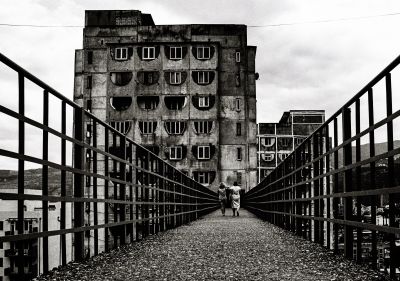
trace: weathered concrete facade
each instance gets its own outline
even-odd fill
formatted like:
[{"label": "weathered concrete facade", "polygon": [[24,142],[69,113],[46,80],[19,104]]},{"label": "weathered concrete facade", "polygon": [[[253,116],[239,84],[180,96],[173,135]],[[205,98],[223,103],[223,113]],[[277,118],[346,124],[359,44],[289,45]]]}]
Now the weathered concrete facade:
[{"label": "weathered concrete facade", "polygon": [[325,110],[292,110],[284,113],[278,123],[262,123],[258,124],[257,140],[258,144],[258,149],[257,153],[258,159],[258,182],[260,182],[300,144],[303,140],[317,129],[325,120]]},{"label": "weathered concrete facade", "polygon": [[130,138],[149,148],[155,153],[203,184],[215,190],[221,181],[231,184],[236,180],[247,190],[257,184],[256,104],[255,67],[256,47],[247,46],[247,30],[245,25],[155,25],[150,14],[143,14],[139,11],[86,11],[83,41],[83,50],[76,50],[74,100],[100,118],[126,134]]}]

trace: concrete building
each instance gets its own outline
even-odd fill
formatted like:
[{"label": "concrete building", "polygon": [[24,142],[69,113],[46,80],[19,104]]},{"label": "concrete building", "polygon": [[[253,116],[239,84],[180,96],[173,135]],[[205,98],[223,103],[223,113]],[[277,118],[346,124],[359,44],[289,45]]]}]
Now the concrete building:
[{"label": "concrete building", "polygon": [[[83,38],[83,49],[76,50],[74,100],[91,112],[138,143],[150,149],[155,153],[206,186],[215,190],[221,181],[231,184],[236,180],[246,191],[257,184],[256,105],[256,80],[255,63],[256,47],[247,45],[247,29],[245,25],[206,25],[202,24],[182,25],[155,25],[150,14],[144,14],[136,10],[114,11],[86,11]],[[89,123],[86,130],[92,130]]]},{"label": "concrete building", "polygon": [[258,124],[257,140],[258,146],[258,150],[257,154],[258,158],[258,182],[260,182],[308,136],[318,128],[325,120],[325,110],[291,110],[283,113],[279,123],[262,123]]},{"label": "concrete building", "polygon": [[[42,238],[36,238],[24,242],[24,271],[27,278],[34,278],[39,274],[43,273],[43,265]],[[14,242],[0,243],[0,280],[7,281],[20,280],[16,261],[18,257],[18,250]],[[0,236],[17,235],[17,200],[0,200]],[[42,228],[42,201],[25,201],[24,220],[24,233],[31,233],[40,232]],[[60,236],[50,236],[48,240],[49,262],[49,269],[57,267],[61,264],[61,246]],[[48,230],[60,230],[60,214],[61,202],[50,202],[48,216]],[[66,237],[67,250],[66,255],[68,262],[72,260],[72,235],[68,234]],[[71,203],[66,203],[66,228],[71,228],[72,223],[71,216]],[[25,194],[41,195],[41,190],[33,189],[25,189]],[[0,188],[3,193],[15,193],[17,189],[11,188],[12,189]]]}]

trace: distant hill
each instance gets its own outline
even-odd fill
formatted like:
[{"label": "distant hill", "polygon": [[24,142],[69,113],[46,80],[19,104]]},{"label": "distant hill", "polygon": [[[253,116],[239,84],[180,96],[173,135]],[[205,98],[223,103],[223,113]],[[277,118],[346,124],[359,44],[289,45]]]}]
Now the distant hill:
[{"label": "distant hill", "polygon": [[[42,190],[42,169],[40,168],[38,169],[31,169],[25,170],[24,185],[26,189]],[[0,189],[17,189],[18,181],[18,172],[13,170],[0,170]],[[48,175],[49,195],[60,195],[61,193],[60,185],[61,181],[61,171],[50,167],[49,166]],[[72,195],[72,173],[68,172],[66,174],[66,184],[67,196]]]},{"label": "distant hill", "polygon": [[[364,160],[370,158],[370,145],[368,144],[363,144],[365,145],[361,145],[361,160]],[[376,143],[375,146],[375,155],[383,154],[383,153],[387,152],[387,142],[383,142],[385,143]],[[356,162],[356,147],[352,145],[352,163]],[[343,162],[343,150],[339,150],[339,167],[342,166]],[[395,142],[394,140],[394,147],[395,149],[400,147],[400,140],[396,140]],[[399,155],[395,155],[395,162],[400,162],[400,153]],[[387,159],[383,159],[378,163],[387,163]],[[332,161],[332,165],[333,163],[333,157],[331,157]]]}]

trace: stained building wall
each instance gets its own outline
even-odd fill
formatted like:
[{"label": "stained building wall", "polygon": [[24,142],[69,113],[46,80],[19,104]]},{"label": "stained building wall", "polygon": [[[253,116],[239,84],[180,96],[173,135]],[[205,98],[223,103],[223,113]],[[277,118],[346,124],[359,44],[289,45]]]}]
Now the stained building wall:
[{"label": "stained building wall", "polygon": [[[145,146],[158,146],[159,151],[158,155],[192,176],[197,172],[213,172],[215,176],[210,184],[204,184],[215,190],[221,180],[230,184],[239,180],[242,186],[247,189],[256,185],[256,152],[257,148],[256,131],[255,47],[247,46],[247,33],[245,25],[155,25],[150,16],[139,11],[87,11],[84,35],[83,50],[76,50],[75,75],[75,101],[83,105],[102,120],[107,122],[126,121],[131,125],[126,133],[128,137]],[[179,135],[169,135],[165,127],[166,121],[175,121],[185,122],[185,131]],[[206,85],[200,85],[193,80],[197,71],[209,71],[213,73],[212,82]],[[165,99],[172,96],[185,97],[183,108],[179,110],[169,110]],[[185,147],[185,156],[180,160],[169,160],[169,146],[181,145]],[[126,109],[118,111],[111,106],[110,100],[115,97],[131,98],[130,104]],[[200,145],[211,145],[211,159],[199,160],[193,152]],[[167,74],[171,71],[185,72],[185,80],[177,86],[167,82]],[[133,76],[125,86],[117,86],[112,81],[112,74],[122,72]],[[155,109],[143,109],[138,103],[139,98],[152,96],[159,100]],[[212,121],[212,130],[207,134],[197,134],[195,126],[196,121]],[[168,58],[168,51],[171,46],[181,46],[185,54],[182,59],[172,60]],[[151,85],[144,85],[140,74],[144,71],[152,71],[157,74],[157,81]],[[140,127],[141,121],[155,121],[157,126],[152,134],[142,134]],[[155,47],[156,58],[151,60],[143,60],[140,49],[148,46]],[[196,47],[210,47],[211,57],[204,60],[196,58]],[[200,97],[207,96],[212,104],[207,110],[200,109],[193,102]],[[127,60],[115,60],[116,48],[128,48]],[[239,132],[237,123],[241,124]]]}]

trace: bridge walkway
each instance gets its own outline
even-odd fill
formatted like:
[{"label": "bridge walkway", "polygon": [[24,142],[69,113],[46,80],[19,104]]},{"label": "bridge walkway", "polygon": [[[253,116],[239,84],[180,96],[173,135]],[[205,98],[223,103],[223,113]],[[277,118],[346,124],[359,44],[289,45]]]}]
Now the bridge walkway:
[{"label": "bridge walkway", "polygon": [[225,217],[217,211],[189,224],[156,235],[150,236],[143,240],[110,252],[99,255],[83,263],[71,263],[64,267],[51,271],[48,275],[37,278],[37,280],[212,280],[384,280],[382,276],[378,273],[327,251],[318,245],[302,239],[280,228],[261,220],[245,210],[241,210],[239,217],[232,217],[229,208]]}]

